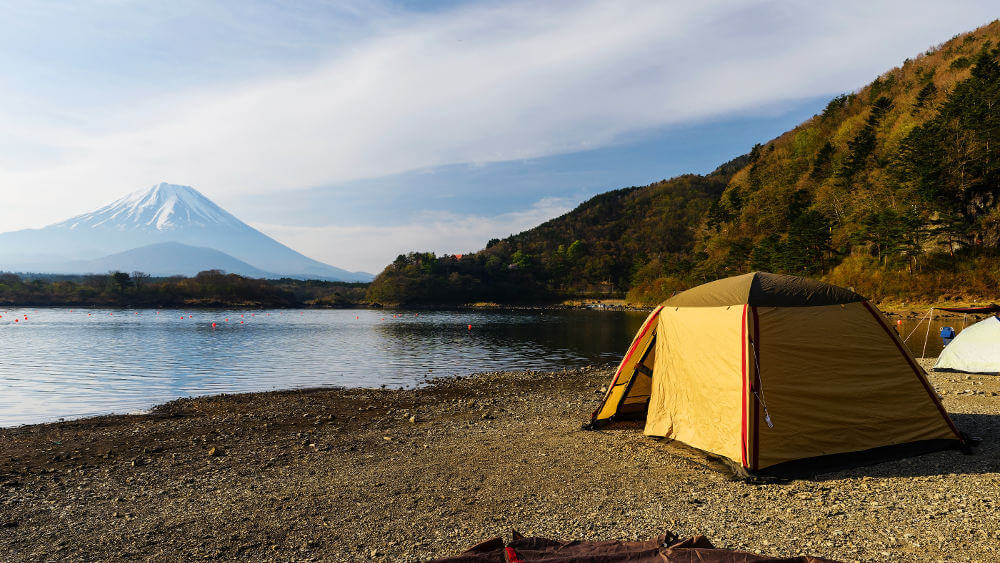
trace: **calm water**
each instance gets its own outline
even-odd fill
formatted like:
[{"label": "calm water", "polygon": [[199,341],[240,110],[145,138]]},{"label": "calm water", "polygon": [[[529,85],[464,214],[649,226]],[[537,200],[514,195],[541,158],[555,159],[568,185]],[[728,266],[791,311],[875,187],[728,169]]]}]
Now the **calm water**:
[{"label": "calm water", "polygon": [[[256,311],[102,310],[37,309],[0,309],[0,426],[4,426],[107,413],[136,411],[183,396],[320,386],[400,387],[414,385],[429,377],[501,370],[526,369],[546,370],[619,360],[647,313],[635,312],[575,311],[475,312],[419,312],[357,310],[317,311],[279,310]],[[937,356],[941,347],[938,331],[944,323],[961,329],[961,318],[933,324],[926,353]],[[922,352],[926,322],[910,338],[908,345],[917,356]],[[912,330],[916,321],[907,321],[899,328],[904,336]]]},{"label": "calm water", "polygon": [[[965,327],[973,324],[986,317],[983,316],[970,316],[963,320],[963,316],[941,318],[937,317],[931,319],[929,331],[928,330],[928,319],[924,318],[915,320],[908,319],[903,321],[903,325],[898,325],[897,331],[903,339],[907,339],[905,343],[914,356],[938,357],[943,349],[943,345],[940,333],[942,327],[951,326],[958,334]],[[923,354],[926,341],[926,354]],[[897,321],[890,321],[891,325]]]},{"label": "calm water", "polygon": [[0,309],[0,426],[4,426],[113,412],[131,412],[183,396],[320,386],[402,387],[415,384],[428,377],[500,370],[528,369],[545,370],[619,360],[646,313],[582,311],[470,312],[420,312],[353,310],[189,311],[48,309]]}]

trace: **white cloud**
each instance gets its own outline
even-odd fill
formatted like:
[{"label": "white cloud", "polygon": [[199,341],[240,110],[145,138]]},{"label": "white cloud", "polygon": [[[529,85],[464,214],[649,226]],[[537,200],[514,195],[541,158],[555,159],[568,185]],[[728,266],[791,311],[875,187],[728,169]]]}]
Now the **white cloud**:
[{"label": "white cloud", "polygon": [[405,25],[399,21],[310,70],[287,76],[267,76],[236,84],[166,93],[153,101],[99,111],[100,120],[51,120],[48,113],[24,117],[11,110],[0,116],[13,126],[5,132],[9,150],[0,170],[0,181],[7,205],[27,218],[61,219],[68,204],[109,200],[128,190],[162,180],[190,183],[211,194],[302,188],[450,163],[499,161],[535,157],[607,145],[629,132],[707,118],[785,100],[845,90],[868,81],[878,72],[952,33],[983,23],[988,3],[966,3],[962,9],[944,9],[936,2],[817,3],[732,0],[725,2],[604,1],[483,3],[441,14],[415,16]]},{"label": "white cloud", "polygon": [[[803,1],[731,0],[724,2],[645,0],[584,0],[541,2],[521,1],[474,4],[443,12],[402,15],[379,4],[366,16],[363,3],[352,4],[352,17],[375,19],[366,38],[330,46],[324,59],[275,75],[274,64],[260,65],[265,75],[206,81],[174,90],[168,76],[159,81],[159,96],[118,95],[86,110],[40,106],[17,76],[0,76],[0,186],[4,230],[44,225],[93,208],[139,187],[162,181],[194,185],[210,197],[230,200],[242,193],[300,189],[455,163],[480,163],[532,158],[606,146],[637,132],[775,106],[783,101],[842,92],[864,84],[879,73],[949,36],[985,23],[996,13],[993,2],[956,2],[946,6],[932,0],[820,3]],[[297,248],[348,247],[358,244],[350,235],[370,227],[329,227],[322,240],[298,234]],[[379,253],[412,240],[387,238],[390,230],[371,226],[386,246]],[[398,236],[423,237],[462,224],[460,220],[441,230],[394,231]],[[443,249],[451,239],[426,239],[424,249]],[[62,89],[71,93],[79,76],[67,76]],[[197,4],[188,5],[186,17],[197,17]],[[337,265],[373,264],[330,259]],[[195,39],[179,35],[175,42]]]},{"label": "white cloud", "polygon": [[352,268],[377,274],[400,253],[435,250],[439,254],[459,254],[482,249],[489,239],[518,233],[569,211],[575,202],[558,198],[544,198],[525,210],[492,216],[423,212],[414,217],[387,217],[384,224],[364,226],[343,226],[305,227],[254,223],[254,227],[310,257],[339,266],[348,265]]}]

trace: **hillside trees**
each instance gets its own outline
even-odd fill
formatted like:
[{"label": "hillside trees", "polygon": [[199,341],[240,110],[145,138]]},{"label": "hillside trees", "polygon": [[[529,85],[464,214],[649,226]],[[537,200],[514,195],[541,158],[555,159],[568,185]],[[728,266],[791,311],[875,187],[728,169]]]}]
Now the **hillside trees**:
[{"label": "hillside trees", "polygon": [[992,229],[991,225],[982,223],[983,218],[996,208],[1000,194],[1000,65],[997,60],[1000,49],[989,49],[979,53],[971,72],[971,77],[957,85],[933,118],[914,128],[903,141],[896,170],[902,182],[911,187],[927,201],[937,217],[934,221],[936,234],[944,233],[947,240],[959,240],[963,246],[973,247],[983,243],[983,237],[996,238],[992,232],[983,233],[983,228]]},{"label": "hillside trees", "polygon": [[[503,299],[496,296],[521,294],[499,291],[500,284],[522,283],[528,295],[550,299],[611,289],[642,300],[659,299],[682,287],[755,269],[823,277],[864,286],[858,276],[867,268],[873,280],[927,276],[926,287],[941,288],[950,272],[962,271],[964,283],[970,283],[966,266],[1000,259],[1000,49],[1000,21],[942,44],[880,76],[866,88],[832,98],[820,114],[770,142],[756,144],[748,153],[706,176],[685,175],[667,181],[600,194],[565,215],[507,239],[490,241],[486,248],[443,271],[463,293],[439,291],[424,294],[464,296],[466,301]],[[393,265],[372,286],[383,288],[399,302],[414,295],[407,290],[446,282],[418,279],[426,274]],[[873,297],[884,291],[901,292],[904,287],[872,282]]]}]

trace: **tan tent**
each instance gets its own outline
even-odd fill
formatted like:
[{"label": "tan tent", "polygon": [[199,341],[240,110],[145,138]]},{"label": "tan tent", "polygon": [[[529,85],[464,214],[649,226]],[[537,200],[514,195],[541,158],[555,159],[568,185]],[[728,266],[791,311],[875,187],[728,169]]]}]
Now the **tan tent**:
[{"label": "tan tent", "polygon": [[874,306],[852,291],[801,277],[757,272],[711,282],[673,296],[650,314],[633,341],[591,422],[596,426],[613,419],[645,415],[645,435],[667,437],[727,459],[750,474],[803,459],[915,443],[931,447],[963,445],[963,439],[942,406],[924,373]]}]

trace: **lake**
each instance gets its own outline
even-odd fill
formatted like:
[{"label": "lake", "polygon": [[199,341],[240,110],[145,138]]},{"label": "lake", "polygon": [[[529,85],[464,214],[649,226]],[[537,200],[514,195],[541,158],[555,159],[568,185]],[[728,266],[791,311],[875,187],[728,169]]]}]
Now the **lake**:
[{"label": "lake", "polygon": [[597,311],[453,311],[425,312],[378,310],[124,310],[29,308],[0,311],[0,427],[113,412],[131,412],[184,396],[322,386],[402,387],[415,385],[430,377],[503,370],[544,370],[618,361],[646,313]]},{"label": "lake", "polygon": [[[552,370],[619,361],[647,312],[569,310],[547,311],[447,311],[337,310],[165,310],[12,308],[0,313],[0,427],[100,414],[132,412],[184,396],[323,386],[409,387],[434,377],[504,370]],[[928,344],[928,355],[937,355],[941,349],[936,320]],[[921,353],[925,323],[907,343],[917,356]],[[901,328],[905,335],[916,323],[908,320]]]}]

